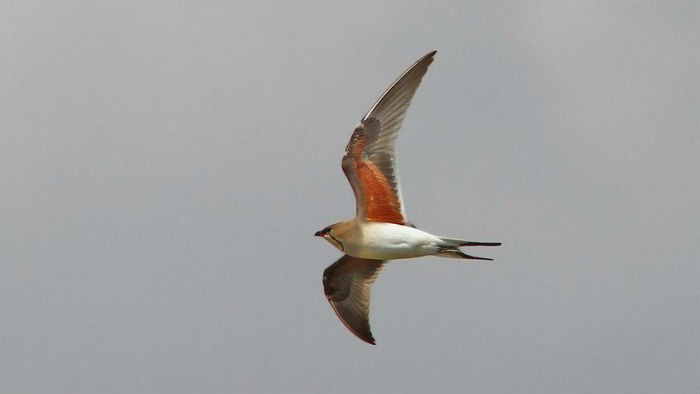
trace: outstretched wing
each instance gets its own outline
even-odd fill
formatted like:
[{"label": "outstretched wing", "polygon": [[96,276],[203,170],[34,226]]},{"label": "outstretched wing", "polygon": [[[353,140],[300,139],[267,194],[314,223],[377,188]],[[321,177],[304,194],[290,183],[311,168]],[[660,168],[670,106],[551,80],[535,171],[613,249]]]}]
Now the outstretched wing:
[{"label": "outstretched wing", "polygon": [[360,339],[371,344],[376,344],[371,333],[369,323],[369,313],[370,287],[387,261],[357,258],[345,255],[323,271],[323,282],[325,295],[336,314],[347,328]]},{"label": "outstretched wing", "polygon": [[436,52],[432,51],[420,59],[401,75],[380,98],[363,118],[353,133],[349,142],[342,160],[342,168],[353,190],[356,200],[356,216],[363,220],[406,224],[406,218],[396,170],[394,149],[395,141],[409,105]]}]

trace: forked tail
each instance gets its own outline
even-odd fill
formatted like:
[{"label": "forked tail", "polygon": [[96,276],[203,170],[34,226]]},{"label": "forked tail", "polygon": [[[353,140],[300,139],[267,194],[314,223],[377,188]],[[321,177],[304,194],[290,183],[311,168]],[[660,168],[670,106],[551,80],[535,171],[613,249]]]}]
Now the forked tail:
[{"label": "forked tail", "polygon": [[459,258],[479,260],[486,260],[491,261],[494,259],[468,255],[462,252],[458,247],[465,246],[500,246],[501,242],[476,242],[456,239],[441,237],[441,240],[446,244],[440,248],[439,252],[436,256],[440,257]]}]

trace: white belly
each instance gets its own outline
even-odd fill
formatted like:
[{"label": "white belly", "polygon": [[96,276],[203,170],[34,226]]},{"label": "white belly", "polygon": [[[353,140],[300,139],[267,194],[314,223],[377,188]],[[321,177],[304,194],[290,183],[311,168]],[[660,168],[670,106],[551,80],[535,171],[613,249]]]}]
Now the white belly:
[{"label": "white belly", "polygon": [[411,227],[387,223],[368,222],[360,224],[361,235],[356,242],[345,243],[345,252],[355,257],[386,260],[416,257],[434,254],[438,252],[438,247],[442,242],[438,237],[423,231]]}]

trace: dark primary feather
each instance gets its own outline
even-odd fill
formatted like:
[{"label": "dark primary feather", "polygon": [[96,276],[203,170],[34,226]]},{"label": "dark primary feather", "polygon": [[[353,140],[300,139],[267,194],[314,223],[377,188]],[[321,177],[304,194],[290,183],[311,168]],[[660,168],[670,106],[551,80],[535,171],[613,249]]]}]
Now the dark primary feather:
[{"label": "dark primary feather", "polygon": [[324,291],[327,299],[337,315],[347,328],[360,339],[371,344],[376,344],[371,333],[369,323],[369,313],[370,291],[371,286],[385,264],[383,260],[364,259],[345,255],[323,271],[323,278]]}]

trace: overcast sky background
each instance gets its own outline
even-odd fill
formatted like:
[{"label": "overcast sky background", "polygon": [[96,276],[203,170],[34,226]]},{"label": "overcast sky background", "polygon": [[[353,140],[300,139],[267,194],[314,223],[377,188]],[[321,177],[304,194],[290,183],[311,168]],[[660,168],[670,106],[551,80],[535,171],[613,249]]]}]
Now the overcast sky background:
[{"label": "overcast sky background", "polygon": [[[700,6],[697,1],[339,2],[89,2],[7,1],[0,10],[0,393],[440,393],[699,393],[700,386]],[[412,104],[398,142],[398,161],[408,216],[418,226],[432,233],[481,241],[502,241],[504,246],[471,251],[496,260],[489,264],[430,258],[390,263],[373,287],[371,321],[377,347],[354,338],[337,319],[322,294],[321,274],[341,253],[313,235],[320,227],[354,216],[354,199],[340,168],[340,157],[354,126],[382,92],[407,67],[431,49],[439,50]]]}]

